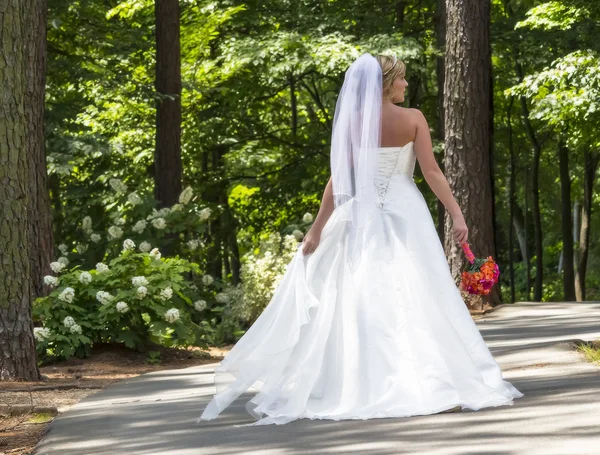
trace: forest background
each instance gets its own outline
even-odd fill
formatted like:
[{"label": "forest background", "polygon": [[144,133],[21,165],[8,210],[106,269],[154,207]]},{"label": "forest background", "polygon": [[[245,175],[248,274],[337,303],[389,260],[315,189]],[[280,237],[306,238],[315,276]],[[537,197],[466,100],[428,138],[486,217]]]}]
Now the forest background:
[{"label": "forest background", "polygon": [[[6,251],[27,249],[34,305],[32,311],[38,358],[84,356],[95,342],[115,341],[144,350],[150,341],[169,346],[234,343],[264,309],[285,270],[285,266],[311,224],[329,176],[329,146],[335,103],[346,69],[361,53],[394,53],[407,64],[408,96],[403,106],[420,109],[429,121],[436,157],[466,215],[476,256],[494,255],[501,268],[500,285],[487,302],[597,300],[600,293],[597,175],[600,139],[598,104],[600,92],[599,3],[579,1],[493,0],[471,10],[453,0],[343,0],[201,1],[193,0],[51,0],[32,3],[34,25],[43,32],[43,42],[16,26],[10,40],[26,42],[22,73],[44,90],[25,89],[25,105],[41,92],[45,98],[45,111],[23,114],[23,138],[44,134],[34,155],[25,158],[31,195],[25,236],[9,238]],[[415,178],[430,207],[455,278],[465,262],[450,237],[451,220],[417,169]],[[475,146],[453,139],[456,125],[477,122],[485,113]],[[472,81],[484,81],[469,92]],[[10,317],[0,311],[5,327]],[[3,173],[13,175],[5,161]],[[27,115],[39,115],[37,124]]]}]

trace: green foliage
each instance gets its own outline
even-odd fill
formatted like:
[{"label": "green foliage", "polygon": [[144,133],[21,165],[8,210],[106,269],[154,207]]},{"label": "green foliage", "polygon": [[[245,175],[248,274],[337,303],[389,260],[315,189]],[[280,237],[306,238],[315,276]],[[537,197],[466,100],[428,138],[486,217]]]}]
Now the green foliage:
[{"label": "green foliage", "polygon": [[108,265],[98,264],[95,270],[85,271],[75,267],[59,276],[56,289],[46,297],[38,298],[33,308],[34,320],[41,322],[44,328],[50,330],[48,336],[37,336],[39,353],[58,357],[85,356],[92,344],[117,342],[139,350],[144,350],[153,343],[168,346],[184,346],[203,343],[203,331],[198,324],[200,315],[194,304],[199,299],[210,299],[215,293],[207,287],[200,288],[189,276],[199,273],[198,265],[179,258],[161,258],[157,252],[137,253],[132,250],[124,250],[122,254],[112,259]]},{"label": "green foliage", "polygon": [[[56,243],[63,258],[68,258],[70,271],[60,277],[60,285],[35,311],[57,305],[47,322],[52,334],[39,348],[59,356],[84,355],[92,342],[110,339],[138,347],[154,339],[165,345],[234,343],[268,302],[294,248],[291,236],[305,233],[310,223],[303,221],[303,213],[316,213],[329,175],[329,143],[336,100],[347,66],[363,52],[394,52],[407,63],[408,95],[405,106],[420,108],[429,120],[437,155],[443,156],[436,64],[441,51],[436,42],[437,1],[372,2],[346,1],[278,0],[267,2],[230,0],[222,2],[191,0],[181,1],[182,131],[183,184],[192,193],[189,202],[161,210],[153,195],[156,102],[161,98],[154,85],[155,48],[153,0],[67,2],[63,0],[49,0],[49,11],[46,139]],[[572,0],[541,2],[510,0],[492,2],[494,140],[493,165],[501,283],[506,300],[509,256],[515,260],[517,298],[526,298],[526,264],[516,239],[514,252],[507,252],[510,201],[508,195],[512,151],[517,183],[514,205],[522,215],[529,255],[534,251],[530,188],[532,135],[523,127],[526,115],[541,146],[540,185],[544,256],[544,299],[561,299],[563,277],[556,272],[560,253],[560,196],[555,152],[557,140],[566,140],[569,148],[573,199],[583,195],[582,148],[596,149],[600,143],[597,101],[600,97],[598,28],[600,8],[595,2]],[[598,217],[593,217],[587,285],[589,296],[598,296],[599,282]],[[187,327],[165,321],[166,303],[155,296],[165,284],[181,286],[173,301]],[[147,272],[154,297],[144,301],[132,297],[132,277]],[[136,307],[120,314],[113,303],[105,308],[94,295],[102,289]],[[124,274],[111,279],[91,269],[101,261]],[[155,263],[144,263],[153,246],[170,257]],[[75,289],[76,299],[70,304],[57,298],[66,286]],[[83,333],[64,327],[64,318],[71,314]],[[124,239],[132,240],[139,250],[121,254]],[[94,281],[84,286],[79,280],[79,273],[89,269]],[[241,283],[233,287],[235,262],[241,262]],[[437,202],[423,185],[434,218]],[[214,278],[209,286],[198,279],[200,270]],[[199,299],[208,303],[200,313],[192,307]],[[595,196],[592,213],[599,213],[600,199]]]},{"label": "green foliage", "polygon": [[516,28],[526,27],[531,29],[554,30],[568,30],[575,24],[583,19],[589,17],[590,12],[584,7],[578,7],[559,1],[551,1],[541,4],[533,8],[527,12],[527,19],[521,21],[516,24]]},{"label": "green foliage", "polygon": [[[264,233],[261,237],[261,241],[258,247],[244,256],[242,267],[242,286],[238,298],[234,301],[232,310],[241,320],[251,323],[255,321],[270,301],[286,270],[289,263],[297,251],[298,245],[297,239],[294,235],[288,234],[283,239],[279,233]],[[297,231],[300,236],[302,231]]]}]

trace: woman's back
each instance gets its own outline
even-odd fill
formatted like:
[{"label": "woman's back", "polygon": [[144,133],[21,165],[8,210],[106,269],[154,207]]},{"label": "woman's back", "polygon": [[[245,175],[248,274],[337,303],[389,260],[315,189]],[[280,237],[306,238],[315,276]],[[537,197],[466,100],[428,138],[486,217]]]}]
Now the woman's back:
[{"label": "woman's back", "polygon": [[415,119],[414,110],[400,107],[390,103],[385,103],[382,107],[382,120],[381,143],[381,147],[390,147],[403,146],[415,139],[417,126]]}]

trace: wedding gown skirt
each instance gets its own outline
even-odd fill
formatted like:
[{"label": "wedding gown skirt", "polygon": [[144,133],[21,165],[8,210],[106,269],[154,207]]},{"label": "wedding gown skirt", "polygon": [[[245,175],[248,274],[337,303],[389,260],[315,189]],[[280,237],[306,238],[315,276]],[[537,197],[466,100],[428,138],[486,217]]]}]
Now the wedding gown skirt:
[{"label": "wedding gown skirt", "polygon": [[301,418],[342,420],[416,416],[437,413],[458,406],[472,410],[510,404],[523,394],[502,377],[502,373],[471,317],[453,279],[429,210],[413,179],[415,156],[410,142],[405,146],[380,148],[378,184],[380,191],[380,212],[368,223],[361,263],[354,272],[349,269],[347,257],[348,241],[345,211],[350,209],[349,204],[342,205],[333,212],[322,232],[320,244],[312,254],[303,255],[300,244],[269,304],[255,322],[215,369],[216,393],[204,410],[198,421],[214,419],[239,396],[251,388],[258,392],[244,407],[257,420],[247,425],[282,424]]}]

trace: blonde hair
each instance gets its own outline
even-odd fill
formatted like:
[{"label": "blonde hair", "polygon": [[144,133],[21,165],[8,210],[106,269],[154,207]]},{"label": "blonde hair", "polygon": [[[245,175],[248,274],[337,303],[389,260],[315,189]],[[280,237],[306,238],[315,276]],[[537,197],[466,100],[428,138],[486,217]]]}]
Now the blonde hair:
[{"label": "blonde hair", "polygon": [[377,55],[376,57],[382,69],[382,83],[383,99],[393,99],[394,96],[393,83],[397,76],[405,77],[406,66],[405,63],[398,59],[393,55]]}]

